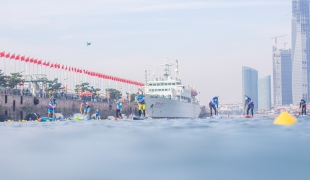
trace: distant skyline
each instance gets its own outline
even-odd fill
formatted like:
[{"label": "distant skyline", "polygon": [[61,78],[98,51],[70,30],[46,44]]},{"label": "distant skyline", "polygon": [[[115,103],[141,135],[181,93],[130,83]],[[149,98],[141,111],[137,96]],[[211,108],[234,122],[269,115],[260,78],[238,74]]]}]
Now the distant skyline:
[{"label": "distant skyline", "polygon": [[[111,75],[135,80],[144,83],[144,69],[148,66],[152,73],[161,74],[161,69],[158,65],[168,57],[171,62],[179,61],[180,77],[184,85],[194,86],[201,95],[200,100],[205,106],[213,96],[218,95],[220,103],[241,102],[242,82],[240,70],[242,66],[247,66],[257,69],[260,77],[272,75],[272,47],[275,43],[270,37],[286,34],[284,38],[279,38],[279,47],[284,46],[280,43],[288,42],[287,49],[291,47],[291,34],[292,0],[211,0],[207,2],[201,0],[193,1],[159,0],[155,2],[138,0],[127,1],[121,0],[110,1],[102,0],[76,1],[38,1],[34,0],[24,1],[1,1],[0,29],[0,51],[17,53],[58,63],[71,64],[75,66]],[[91,46],[86,46],[86,42],[91,42]]]}]

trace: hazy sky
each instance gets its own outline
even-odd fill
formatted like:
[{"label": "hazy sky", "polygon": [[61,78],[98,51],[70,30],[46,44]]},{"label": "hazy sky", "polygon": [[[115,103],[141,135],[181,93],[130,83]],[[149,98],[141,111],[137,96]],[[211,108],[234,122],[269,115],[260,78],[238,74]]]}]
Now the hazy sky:
[{"label": "hazy sky", "polygon": [[[178,58],[180,74],[183,84],[194,86],[201,94],[201,101],[205,104],[215,95],[219,95],[220,103],[240,102],[242,94],[242,66],[248,66],[258,70],[260,77],[272,74],[272,46],[275,42],[270,37],[287,34],[287,36],[279,39],[279,43],[288,42],[287,48],[291,46],[291,0],[177,0],[160,0],[154,1],[132,0],[86,0],[26,0],[12,0],[8,1],[0,0],[1,5],[0,18],[0,51],[11,52],[64,64],[71,64],[77,67],[144,82],[144,70],[147,65],[157,75],[161,74],[161,69],[158,65],[167,57],[173,62]],[[92,42],[91,46],[86,46],[87,41]],[[278,45],[283,48],[283,43]]]}]

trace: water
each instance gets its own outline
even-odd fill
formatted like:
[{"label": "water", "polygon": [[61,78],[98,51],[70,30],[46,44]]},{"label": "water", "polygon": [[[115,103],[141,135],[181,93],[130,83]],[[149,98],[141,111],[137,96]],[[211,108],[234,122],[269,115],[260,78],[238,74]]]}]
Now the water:
[{"label": "water", "polygon": [[116,180],[120,179],[151,180],[155,179],[166,180],[207,180],[235,179],[242,180],[267,180],[272,179],[291,180],[310,180],[310,121],[305,117],[298,120],[296,125],[289,127],[276,126],[272,124],[273,119],[264,118],[258,119],[214,119],[208,120],[204,119],[188,120],[152,120],[136,121],[132,120],[118,121],[79,121],[42,123],[28,122],[0,123],[0,158],[0,169],[1,179],[7,180],[14,179],[76,179],[98,179]]}]

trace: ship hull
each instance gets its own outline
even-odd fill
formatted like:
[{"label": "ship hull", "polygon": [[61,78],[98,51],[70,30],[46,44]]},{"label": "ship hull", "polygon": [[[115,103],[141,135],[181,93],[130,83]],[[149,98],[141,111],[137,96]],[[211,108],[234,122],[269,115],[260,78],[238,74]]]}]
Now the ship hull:
[{"label": "ship hull", "polygon": [[151,95],[146,94],[145,97],[147,112],[148,116],[154,118],[198,118],[201,111],[200,106],[200,105],[196,103],[192,103],[182,102],[176,100],[172,100],[164,97],[158,97]]}]

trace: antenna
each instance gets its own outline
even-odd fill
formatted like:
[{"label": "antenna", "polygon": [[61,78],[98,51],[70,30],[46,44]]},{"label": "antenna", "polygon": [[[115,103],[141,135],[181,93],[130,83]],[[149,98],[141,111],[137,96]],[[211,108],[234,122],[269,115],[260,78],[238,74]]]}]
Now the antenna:
[{"label": "antenna", "polygon": [[178,60],[176,60],[176,70],[175,68],[176,74],[176,78],[178,81],[179,76],[178,78],[179,74],[178,64]]},{"label": "antenna", "polygon": [[172,63],[168,63],[168,59],[169,58],[165,59],[165,63],[164,64],[160,64],[160,66],[164,66],[164,70],[165,72],[164,76],[166,80],[167,80],[170,74],[170,66],[174,66],[173,65]]}]

